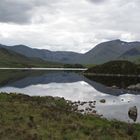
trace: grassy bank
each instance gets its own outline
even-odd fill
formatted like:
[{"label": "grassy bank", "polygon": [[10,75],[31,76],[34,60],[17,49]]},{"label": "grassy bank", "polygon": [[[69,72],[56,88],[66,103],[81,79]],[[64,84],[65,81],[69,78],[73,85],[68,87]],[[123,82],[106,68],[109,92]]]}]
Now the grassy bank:
[{"label": "grassy bank", "polygon": [[66,102],[63,98],[43,97],[32,97],[25,95],[9,94],[1,93],[0,96],[0,139],[3,140],[113,140],[111,139],[118,140],[140,140],[140,125],[136,124],[132,125],[116,121],[109,121],[90,115],[84,115],[77,113],[71,111],[72,108],[70,104]]}]

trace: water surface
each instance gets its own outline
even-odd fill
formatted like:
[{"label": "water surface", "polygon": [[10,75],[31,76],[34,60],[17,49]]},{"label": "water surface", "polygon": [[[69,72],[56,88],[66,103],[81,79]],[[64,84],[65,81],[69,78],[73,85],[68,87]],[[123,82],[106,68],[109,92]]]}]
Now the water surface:
[{"label": "water surface", "polygon": [[[128,112],[129,108],[133,106],[137,106],[138,111],[138,115],[136,119],[136,122],[140,122],[140,92],[138,91],[132,90],[128,90],[127,87],[134,84],[140,83],[140,79],[138,78],[132,78],[109,77],[96,77],[98,76],[90,77],[84,77],[82,73],[82,71],[77,73],[78,72],[68,71],[46,71],[16,70],[0,70],[0,92],[8,92],[6,93],[14,92],[26,94],[33,96],[55,96],[63,97],[68,100],[75,101],[96,101],[96,103],[95,110],[96,110],[98,114],[103,115],[103,117],[110,119],[115,119],[128,122],[134,122],[132,121],[134,120],[129,117]],[[101,103],[100,101],[101,99],[105,99],[106,103]]]}]

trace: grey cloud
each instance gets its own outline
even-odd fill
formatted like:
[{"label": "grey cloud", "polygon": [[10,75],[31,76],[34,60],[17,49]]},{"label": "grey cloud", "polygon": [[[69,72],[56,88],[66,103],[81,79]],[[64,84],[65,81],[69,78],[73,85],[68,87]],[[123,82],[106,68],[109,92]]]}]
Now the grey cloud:
[{"label": "grey cloud", "polygon": [[31,6],[31,5],[21,2],[19,2],[15,0],[12,1],[8,0],[1,0],[0,3],[0,22],[7,22],[20,23],[24,23],[29,21],[30,19],[30,12],[29,12],[32,7]]},{"label": "grey cloud", "polygon": [[43,0],[1,0],[0,3],[0,22],[9,23],[17,23],[22,24],[30,22],[34,12],[34,8],[46,5],[50,3],[50,0],[45,1]]},{"label": "grey cloud", "polygon": [[94,3],[100,3],[105,2],[105,0],[87,0]]},{"label": "grey cloud", "polygon": [[[118,38],[123,40],[130,41],[139,40],[140,33],[140,29],[139,25],[140,21],[140,1],[138,0],[101,0],[78,0],[80,1],[72,0],[0,0],[0,22],[13,22],[19,24],[10,24],[0,23],[0,43],[9,44],[23,44],[38,48],[44,48],[54,50],[70,50],[79,52],[80,51],[86,51],[90,49],[97,44],[105,40],[117,39]],[[21,23],[27,23],[21,27]],[[29,21],[33,24],[28,24]]]}]

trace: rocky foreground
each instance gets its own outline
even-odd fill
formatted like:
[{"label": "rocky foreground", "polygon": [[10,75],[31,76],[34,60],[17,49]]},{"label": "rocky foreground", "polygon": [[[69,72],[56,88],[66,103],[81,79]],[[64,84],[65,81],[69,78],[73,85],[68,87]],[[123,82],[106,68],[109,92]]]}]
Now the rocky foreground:
[{"label": "rocky foreground", "polygon": [[[87,103],[81,102],[77,102],[73,103],[69,101],[67,101],[63,98],[43,97],[31,97],[27,95],[17,94],[10,93],[12,94],[1,93],[0,96],[0,139],[3,140],[113,140],[111,139],[118,140],[140,140],[140,124],[129,124],[121,122],[115,121],[109,121],[105,119],[101,119],[100,117],[96,115],[96,112],[93,112],[94,108],[95,102],[90,102],[89,105],[93,108],[92,113],[81,113],[82,111],[77,110],[77,105],[81,104],[82,105]],[[135,111],[132,107],[130,114]],[[90,111],[87,107],[86,111]],[[101,101],[104,102],[104,100]]]}]

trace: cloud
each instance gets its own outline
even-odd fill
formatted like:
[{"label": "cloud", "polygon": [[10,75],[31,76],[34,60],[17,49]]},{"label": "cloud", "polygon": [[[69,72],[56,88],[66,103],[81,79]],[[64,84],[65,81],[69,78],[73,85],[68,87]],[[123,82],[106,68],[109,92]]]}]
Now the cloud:
[{"label": "cloud", "polygon": [[11,23],[22,24],[29,23],[31,20],[34,14],[37,7],[40,8],[44,6],[45,6],[45,8],[55,0],[50,1],[52,0],[45,0],[47,1],[41,0],[1,0],[0,3],[0,22],[4,22],[5,23],[9,22]]},{"label": "cloud", "polygon": [[82,0],[78,1],[72,0],[10,0],[1,0],[0,9],[0,43],[11,45],[18,44],[24,44],[32,47],[39,48],[54,50],[63,50],[70,51],[83,52],[87,51],[92,48],[97,44],[104,41],[115,39],[120,39],[128,41],[140,40],[140,29],[139,25],[140,21],[140,0],[112,0]]},{"label": "cloud", "polygon": [[28,21],[30,18],[30,12],[29,12],[31,8],[31,6],[26,3],[25,4],[22,0],[21,2],[14,0],[13,1],[7,0],[1,0],[0,5],[0,22],[8,22],[19,23],[23,23],[28,22]]},{"label": "cloud", "polygon": [[101,3],[106,1],[104,0],[88,0],[91,2],[96,3]]}]

